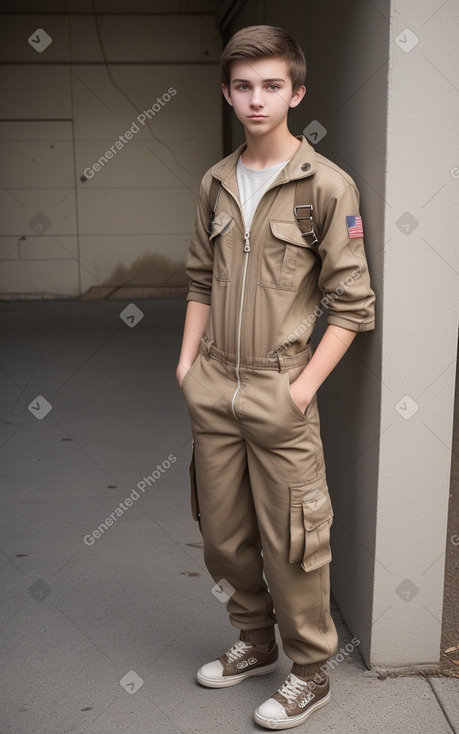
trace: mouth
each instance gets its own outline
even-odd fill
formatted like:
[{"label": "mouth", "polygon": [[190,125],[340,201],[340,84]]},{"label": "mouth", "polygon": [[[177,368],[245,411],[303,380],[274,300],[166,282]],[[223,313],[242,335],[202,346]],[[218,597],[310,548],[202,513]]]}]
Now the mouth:
[{"label": "mouth", "polygon": [[267,116],[263,115],[252,115],[247,117],[249,118],[247,119],[256,120],[262,120],[267,119]]}]

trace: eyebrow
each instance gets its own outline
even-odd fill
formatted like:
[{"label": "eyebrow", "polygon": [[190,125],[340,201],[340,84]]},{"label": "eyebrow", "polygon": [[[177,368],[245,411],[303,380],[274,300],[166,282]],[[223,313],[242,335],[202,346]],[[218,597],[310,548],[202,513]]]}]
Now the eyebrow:
[{"label": "eyebrow", "polygon": [[[284,82],[286,81],[282,78],[273,78],[269,79],[266,79],[262,80],[264,83],[269,82]],[[232,80],[232,83],[239,83],[241,82],[246,83],[250,83],[250,81],[248,80],[236,78]]]}]

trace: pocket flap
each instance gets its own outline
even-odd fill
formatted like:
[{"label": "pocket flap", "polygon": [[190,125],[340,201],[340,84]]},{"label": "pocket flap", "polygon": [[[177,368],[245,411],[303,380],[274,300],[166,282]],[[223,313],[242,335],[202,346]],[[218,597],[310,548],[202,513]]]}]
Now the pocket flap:
[{"label": "pocket flap", "polygon": [[307,529],[313,529],[323,522],[331,518],[333,514],[331,502],[326,481],[326,477],[323,473],[321,476],[303,483],[290,486],[291,498],[291,504],[294,506],[302,506],[304,511],[307,516]]},{"label": "pocket flap", "polygon": [[303,238],[300,230],[296,222],[270,220],[270,228],[272,233],[275,237],[291,244],[309,249],[312,249],[304,237]]},{"label": "pocket flap", "polygon": [[235,226],[235,222],[233,217],[225,211],[221,211],[214,219],[212,225],[212,231],[209,237],[211,241],[216,235],[225,235]]},{"label": "pocket flap", "polygon": [[328,493],[328,489],[324,492],[320,485],[315,485],[306,491],[303,496],[304,525],[306,530],[312,530],[333,517],[333,514],[330,497]]},{"label": "pocket flap", "polygon": [[290,535],[290,551],[289,562],[300,562],[302,567],[306,571],[314,570],[331,561],[330,542],[330,527],[332,523],[333,512],[325,475],[301,484],[290,485],[290,516],[291,520]]}]

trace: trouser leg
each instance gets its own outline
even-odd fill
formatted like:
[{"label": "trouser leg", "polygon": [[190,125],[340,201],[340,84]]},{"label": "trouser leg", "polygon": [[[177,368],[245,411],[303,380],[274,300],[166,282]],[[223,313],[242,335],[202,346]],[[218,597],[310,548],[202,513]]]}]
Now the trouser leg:
[{"label": "trouser leg", "polygon": [[294,403],[288,391],[288,385],[303,368],[295,368],[291,374],[268,371],[248,372],[244,375],[242,399],[236,411],[245,431],[247,442],[247,455],[252,494],[262,540],[264,567],[285,652],[298,667],[297,673],[315,672],[337,649],[337,633],[329,609],[330,588],[329,583],[329,529],[331,522],[331,506],[327,487],[316,400],[312,401],[304,416]]},{"label": "trouser leg", "polygon": [[216,583],[223,581],[222,588],[227,591],[234,588],[227,605],[231,623],[242,631],[242,639],[261,642],[274,638],[275,619],[271,598],[264,579],[260,535],[252,498],[247,462],[246,443],[239,426],[231,412],[231,400],[234,389],[234,376],[226,365],[214,360],[207,360],[201,353],[183,387],[183,392],[190,414],[194,444],[194,456],[197,496],[206,567]]}]

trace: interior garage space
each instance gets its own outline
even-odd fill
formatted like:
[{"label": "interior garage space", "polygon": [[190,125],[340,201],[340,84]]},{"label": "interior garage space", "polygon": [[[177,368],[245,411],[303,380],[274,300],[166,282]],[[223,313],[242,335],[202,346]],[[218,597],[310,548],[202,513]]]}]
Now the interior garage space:
[{"label": "interior garage space", "polygon": [[[189,417],[175,377],[189,286],[184,267],[203,173],[244,141],[243,131],[221,94],[220,53],[237,29],[254,24],[281,25],[301,42],[307,61],[306,98],[290,115],[290,128],[350,174],[359,187],[369,269],[377,298],[377,329],[359,337],[319,392],[322,436],[335,515],[332,528],[332,614],[340,637],[332,674],[332,701],[316,718],[324,732],[459,732],[459,645],[457,575],[459,571],[457,346],[458,262],[456,243],[459,164],[455,150],[458,106],[456,36],[459,13],[452,3],[334,0],[133,0],[4,0],[0,8],[0,186],[1,490],[0,536],[2,656],[7,674],[1,696],[0,729],[12,734],[82,732],[232,733],[262,730],[253,722],[252,711],[287,676],[291,661],[282,653],[276,674],[224,690],[207,690],[196,684],[196,669],[233,645],[236,636],[204,564],[201,533],[191,514],[189,472],[192,443]],[[326,312],[313,336],[316,344],[326,327]]]}]

